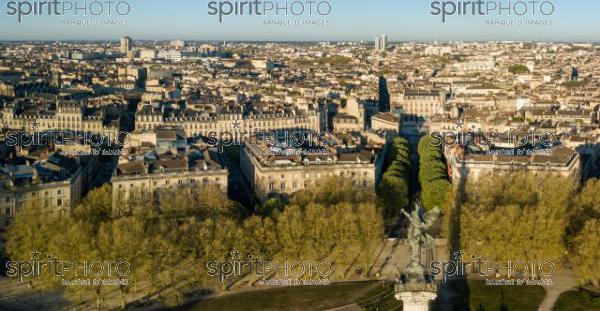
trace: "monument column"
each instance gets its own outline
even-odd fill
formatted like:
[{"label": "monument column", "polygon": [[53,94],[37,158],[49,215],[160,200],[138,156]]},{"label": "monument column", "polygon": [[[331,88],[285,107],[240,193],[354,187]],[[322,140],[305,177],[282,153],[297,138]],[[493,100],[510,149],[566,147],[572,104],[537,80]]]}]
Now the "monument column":
[{"label": "monument column", "polygon": [[437,294],[434,290],[434,288],[428,289],[423,287],[421,292],[418,288],[411,289],[401,285],[396,287],[396,291],[395,298],[403,302],[403,311],[429,311],[430,302],[437,298]]},{"label": "monument column", "polygon": [[407,238],[411,245],[412,252],[410,264],[406,268],[400,275],[395,286],[395,299],[403,301],[403,311],[429,311],[430,302],[437,298],[438,285],[428,273],[426,267],[421,264],[421,248],[432,251],[435,258],[435,247],[434,240],[426,231],[430,228],[440,212],[437,207],[431,211],[426,213],[416,200],[414,211],[410,214],[403,210],[402,212],[410,222]]}]

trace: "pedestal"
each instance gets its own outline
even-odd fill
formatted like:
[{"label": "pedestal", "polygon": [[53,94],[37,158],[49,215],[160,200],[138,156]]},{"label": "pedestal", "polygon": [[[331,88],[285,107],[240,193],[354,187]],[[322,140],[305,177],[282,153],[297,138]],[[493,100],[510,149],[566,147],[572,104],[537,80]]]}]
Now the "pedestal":
[{"label": "pedestal", "polygon": [[395,293],[395,299],[403,301],[403,311],[429,311],[430,302],[436,299],[437,294],[432,292],[404,292],[402,293]]},{"label": "pedestal", "polygon": [[395,298],[403,302],[403,311],[429,311],[430,302],[437,298],[437,294],[438,286],[435,284],[416,283],[418,284],[396,284],[395,289]]}]

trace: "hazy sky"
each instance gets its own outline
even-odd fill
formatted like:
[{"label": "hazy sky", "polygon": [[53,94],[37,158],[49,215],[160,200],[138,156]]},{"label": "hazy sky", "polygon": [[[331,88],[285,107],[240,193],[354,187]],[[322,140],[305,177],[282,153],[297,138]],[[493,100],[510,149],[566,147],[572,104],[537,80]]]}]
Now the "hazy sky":
[{"label": "hazy sky", "polygon": [[[332,12],[327,18],[330,24],[326,26],[268,26],[263,24],[264,17],[254,16],[226,16],[223,23],[219,23],[217,17],[208,15],[208,0],[128,0],[133,10],[127,17],[128,26],[68,26],[61,22],[62,17],[52,16],[25,16],[22,23],[17,23],[17,17],[7,15],[9,0],[2,0],[0,23],[0,40],[60,40],[65,39],[116,40],[123,35],[129,35],[135,40],[158,40],[180,38],[192,40],[372,40],[376,34],[386,33],[391,41],[506,40],[567,41],[600,41],[600,0],[553,0],[557,10],[551,17],[553,26],[487,26],[484,17],[450,16],[444,25],[441,21],[441,16],[431,16],[431,0],[328,0],[332,5]],[[284,17],[269,16],[273,19],[283,19]],[[496,0],[505,3],[510,0]],[[281,2],[285,0],[271,0]]]}]

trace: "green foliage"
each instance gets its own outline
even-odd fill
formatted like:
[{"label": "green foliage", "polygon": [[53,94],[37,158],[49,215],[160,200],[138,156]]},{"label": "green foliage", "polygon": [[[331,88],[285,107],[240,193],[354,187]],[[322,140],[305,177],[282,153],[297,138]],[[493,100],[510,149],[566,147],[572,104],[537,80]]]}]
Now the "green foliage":
[{"label": "green foliage", "polygon": [[563,259],[566,250],[563,242],[567,223],[567,213],[571,205],[569,200],[577,191],[571,180],[562,177],[554,176],[548,176],[543,179],[536,179],[533,175],[515,174],[509,178],[505,176],[496,176],[467,185],[467,200],[461,210],[460,222],[461,226],[460,239],[462,248],[469,256],[475,255],[494,260],[511,260],[552,261],[558,264]]},{"label": "green foliage", "polygon": [[511,65],[509,68],[509,72],[513,74],[519,74],[530,73],[530,71],[528,67],[524,65],[520,64],[514,64],[516,65]]},{"label": "green foliage", "polygon": [[370,191],[365,190],[352,185],[351,181],[347,179],[336,177],[326,177],[320,180],[318,185],[313,185],[304,191],[296,192],[291,199],[290,205],[297,205],[303,208],[314,202],[317,202],[326,206],[334,205],[345,202],[354,203],[352,204],[374,202],[376,198],[374,194]]},{"label": "green foliage", "polygon": [[567,230],[567,246],[571,253],[575,272],[579,281],[583,285],[592,285],[600,289],[600,272],[598,265],[600,258],[597,251],[599,246],[600,236],[599,220],[600,220],[600,179],[589,179],[581,190],[579,194],[573,201],[573,207],[570,209],[569,226]]},{"label": "green foliage", "polygon": [[231,279],[222,284],[220,278],[208,277],[206,262],[217,260],[231,260],[231,252],[235,250],[266,260],[297,260],[314,261],[326,258],[335,263],[337,276],[344,276],[347,265],[360,266],[365,272],[373,263],[375,250],[383,236],[383,223],[381,215],[374,202],[374,195],[352,186],[344,180],[331,179],[305,191],[286,207],[280,202],[268,202],[269,209],[281,211],[266,217],[254,216],[246,219],[242,218],[237,204],[229,200],[219,189],[209,185],[195,188],[174,188],[165,192],[156,206],[148,206],[148,201],[133,201],[133,213],[111,213],[110,188],[105,187],[93,190],[70,217],[62,217],[57,213],[50,213],[34,202],[18,213],[7,235],[6,250],[11,260],[29,260],[31,251],[37,250],[44,256],[51,253],[60,260],[85,261],[128,261],[130,265],[129,285],[117,286],[61,286],[61,279],[48,274],[24,279],[33,287],[40,289],[63,289],[65,298],[78,302],[93,302],[99,310],[105,308],[108,300],[119,299],[123,309],[128,302],[143,296],[156,296],[167,306],[182,304],[184,295],[191,289],[225,287]]},{"label": "green foliage", "polygon": [[268,200],[263,204],[258,206],[257,207],[257,214],[267,217],[271,216],[280,212],[284,209],[285,205],[286,204],[279,199],[277,198],[272,198]]},{"label": "green foliage", "polygon": [[556,176],[537,177],[531,174],[512,174],[511,177],[499,176],[481,180],[467,185],[467,200],[461,211],[460,223],[461,227],[460,238],[463,250],[470,254],[476,254],[482,257],[509,260],[516,258],[530,260],[551,260],[558,264],[568,254],[579,283],[584,286],[593,286],[600,289],[600,255],[598,249],[600,238],[600,180],[590,179],[578,194],[577,184],[567,178]]},{"label": "green foliage", "polygon": [[592,285],[597,288],[600,288],[600,252],[598,248],[600,245],[600,220],[596,219],[591,219],[586,221],[581,231],[573,238],[573,260],[575,264],[574,270],[580,283],[584,285]]},{"label": "green foliage", "polygon": [[420,161],[419,177],[422,189],[421,196],[425,209],[430,210],[437,206],[443,209],[448,208],[451,201],[452,192],[451,185],[448,179],[446,164],[440,146],[436,146],[431,136],[425,136],[419,141],[418,150]]},{"label": "green foliage", "polygon": [[[190,270],[196,260],[207,260],[217,255],[225,256],[232,247],[232,241],[240,241],[237,206],[226,198],[221,192],[209,185],[196,191],[174,189],[160,202],[158,210],[142,205],[134,207],[138,212],[126,215],[116,214],[111,215],[111,193],[109,187],[103,187],[90,192],[82,204],[75,209],[71,217],[63,217],[59,214],[49,212],[36,202],[18,213],[13,224],[8,231],[6,245],[7,253],[12,260],[29,260],[31,251],[39,251],[44,256],[51,254],[61,260],[100,262],[128,261],[130,265],[129,286],[72,286],[64,287],[60,284],[61,278],[45,274],[25,280],[38,289],[64,288],[65,298],[75,301],[94,301],[98,309],[103,308],[107,296],[111,293],[118,292],[124,306],[132,292],[138,295],[164,291],[165,298],[179,296],[171,287],[182,282],[202,282],[206,273],[181,273]],[[207,227],[214,229],[205,235],[211,244],[199,238]]]},{"label": "green foliage", "polygon": [[112,216],[112,189],[109,185],[105,185],[102,187],[94,190],[89,193],[80,205],[75,208],[73,216],[76,220],[89,222],[96,230],[100,224],[109,220]]},{"label": "green foliage", "polygon": [[410,164],[410,147],[407,140],[401,137],[397,137],[392,144],[388,145],[388,153],[385,161],[387,168],[378,187],[378,196],[382,206],[383,206],[386,219],[393,219],[397,217],[402,209],[407,209],[409,202],[409,186]]}]

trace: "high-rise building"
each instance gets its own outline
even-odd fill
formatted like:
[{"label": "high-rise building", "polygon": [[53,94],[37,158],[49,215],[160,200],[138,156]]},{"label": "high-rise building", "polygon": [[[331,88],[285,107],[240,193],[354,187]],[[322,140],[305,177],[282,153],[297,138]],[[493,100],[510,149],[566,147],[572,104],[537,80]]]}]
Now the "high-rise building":
[{"label": "high-rise building", "polygon": [[131,39],[131,38],[127,36],[122,36],[120,42],[120,47],[121,53],[126,55],[130,51]]},{"label": "high-rise building", "polygon": [[386,51],[387,47],[387,43],[388,39],[387,40],[387,35],[383,34],[383,35],[375,37],[375,50],[379,52],[383,52]]}]

